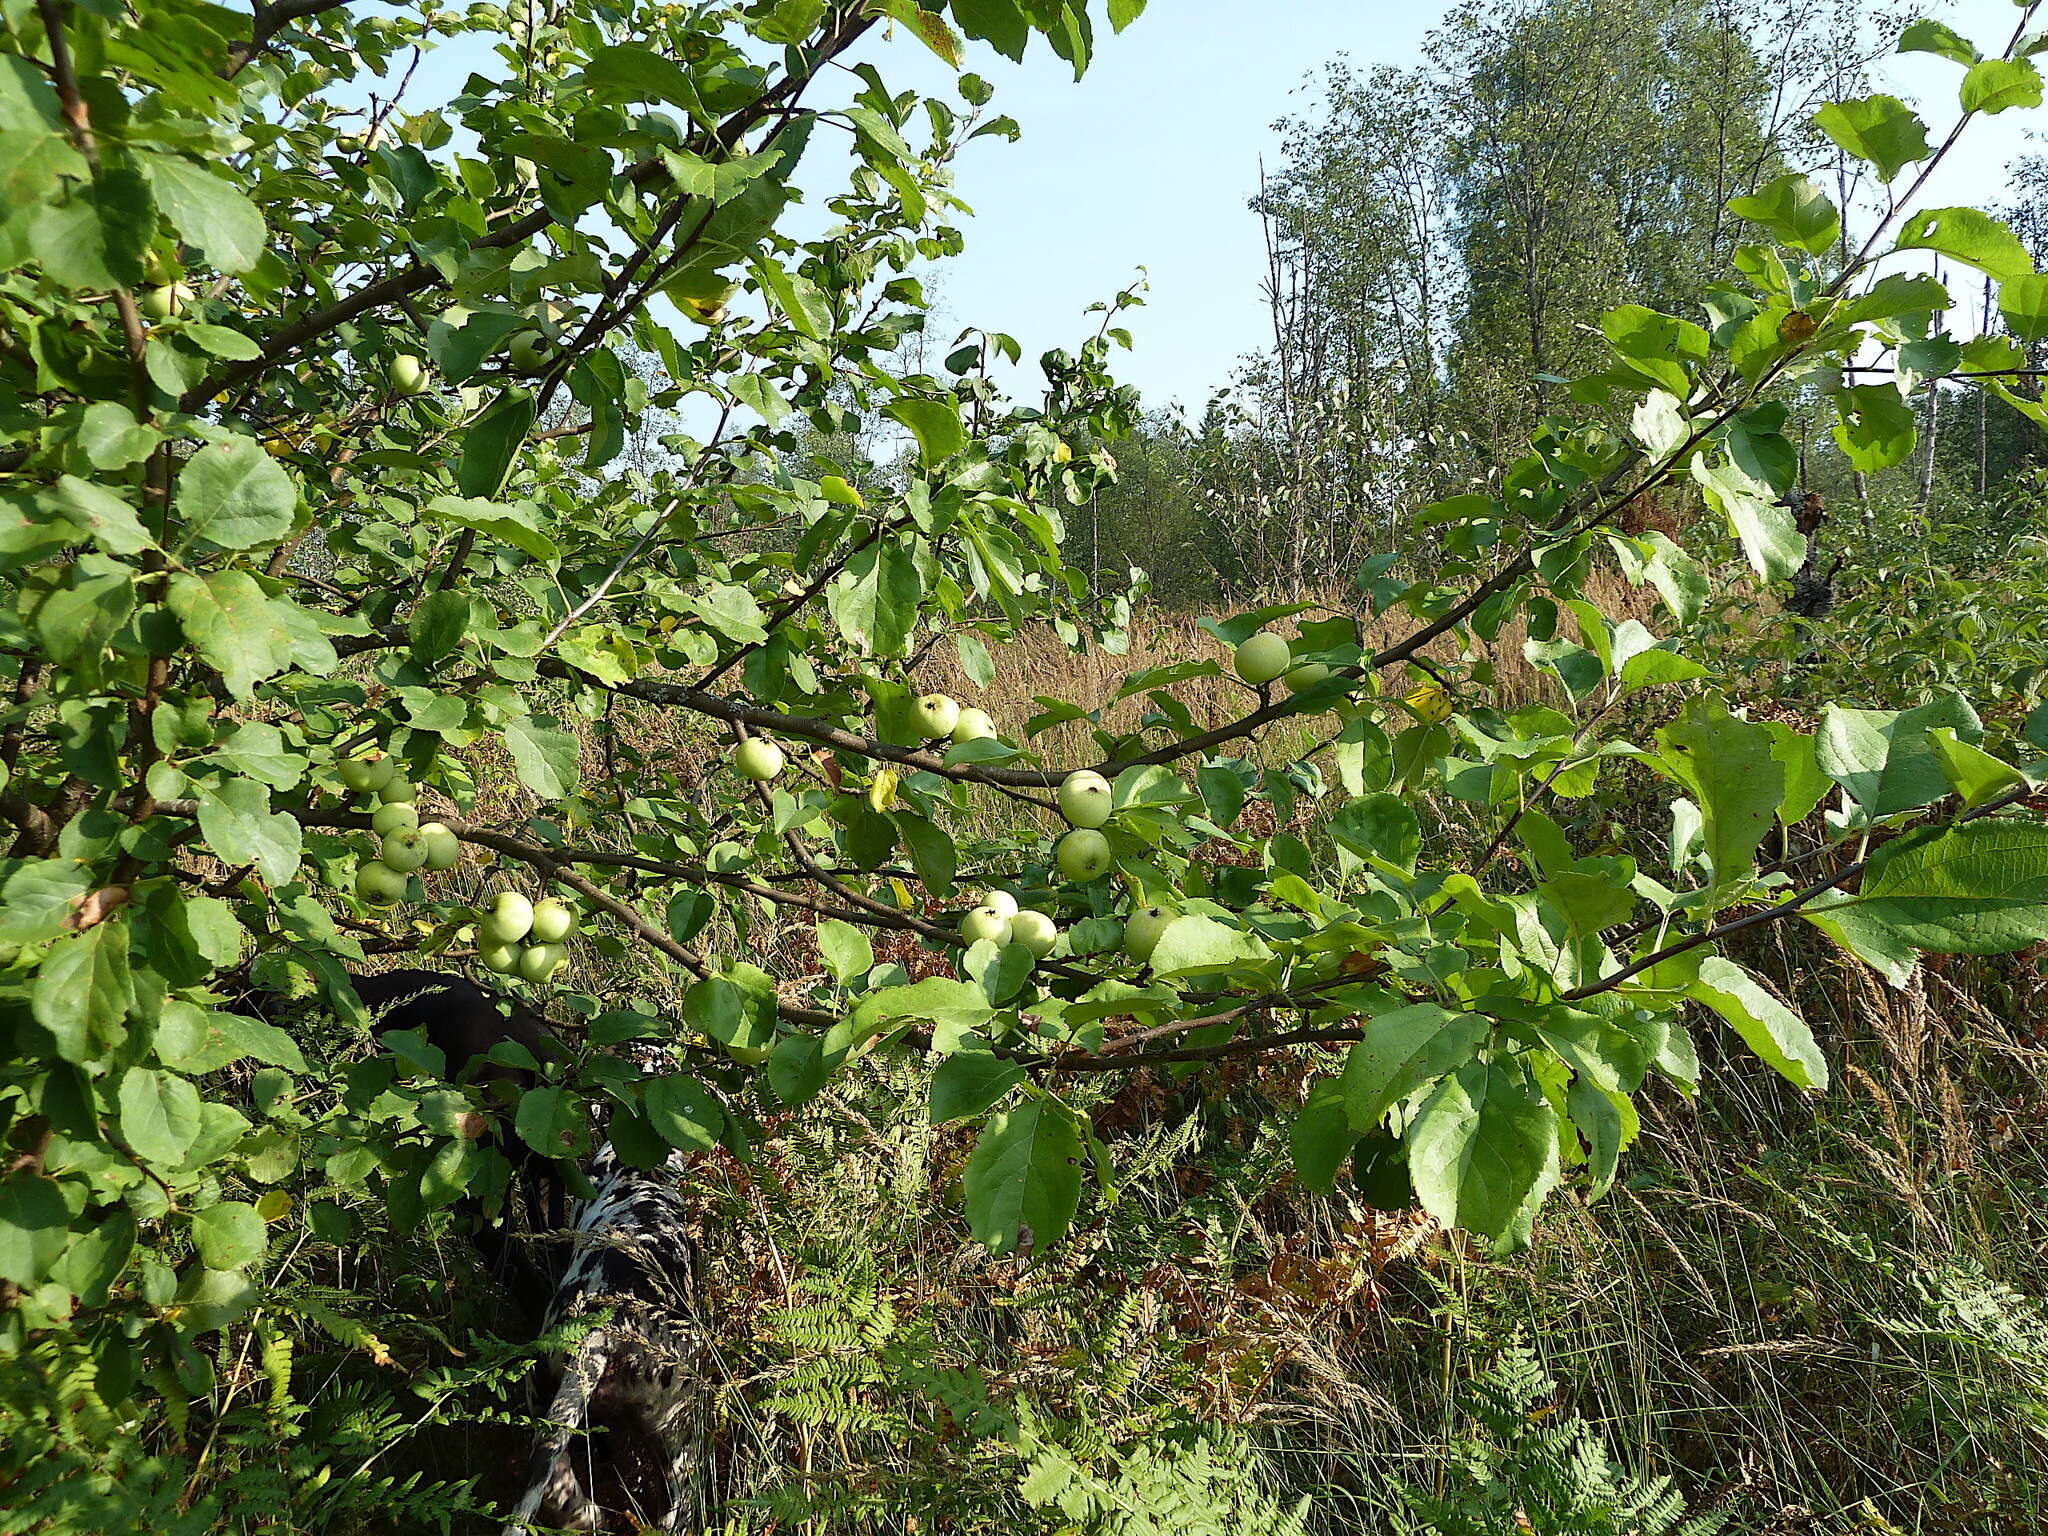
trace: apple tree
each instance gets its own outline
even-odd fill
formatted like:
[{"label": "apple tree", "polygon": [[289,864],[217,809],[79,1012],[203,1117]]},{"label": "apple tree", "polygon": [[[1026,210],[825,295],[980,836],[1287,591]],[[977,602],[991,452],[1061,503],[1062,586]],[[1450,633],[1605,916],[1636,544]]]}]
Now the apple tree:
[{"label": "apple tree", "polygon": [[[1142,0],[814,0],[403,10],[284,0],[245,15],[195,0],[10,0],[0,8],[0,796],[12,837],[0,870],[0,1350],[73,1349],[111,1396],[200,1390],[209,1336],[276,1297],[266,1268],[289,1241],[346,1242],[346,1218],[301,1183],[363,1191],[408,1226],[505,1193],[504,1135],[576,1172],[601,1135],[635,1165],[745,1141],[753,1113],[800,1111],[866,1052],[900,1052],[928,1067],[930,1114],[975,1134],[960,1193],[971,1230],[995,1253],[1057,1243],[1112,1171],[1085,1110],[1105,1081],[1285,1052],[1306,1081],[1291,1137],[1301,1179],[1325,1188],[1338,1174],[1513,1249],[1560,1186],[1603,1192],[1638,1127],[1634,1098],[1652,1080],[1697,1084],[1696,1029],[1727,1027],[1773,1072],[1822,1090],[1827,1056],[1806,1023],[1730,952],[1748,930],[1805,923],[1896,980],[1925,952],[1993,953],[2048,939],[2048,837],[2033,798],[2048,727],[1948,694],[1898,712],[1830,708],[1812,733],[1742,715],[1680,645],[1724,543],[1770,584],[1800,567],[1787,400],[1831,398],[1841,452],[1873,472],[1912,453],[1910,391],[1951,373],[1987,378],[2031,416],[2021,344],[2048,334],[2048,286],[2009,229],[1977,209],[1915,207],[1919,185],[1950,147],[1890,96],[1831,104],[1818,125],[1890,190],[1859,241],[1818,185],[1794,174],[1733,205],[1755,236],[1689,315],[1623,305],[1602,321],[1612,357],[1487,485],[1431,509],[1428,568],[1368,562],[1350,616],[1285,603],[1213,622],[1214,651],[1130,676],[1135,729],[1055,698],[1015,720],[930,694],[919,664],[943,647],[983,686],[1022,633],[1118,648],[1133,609],[1062,562],[1063,515],[1106,479],[1138,403],[1109,373],[1124,295],[1021,403],[997,384],[1015,341],[968,331],[929,372],[903,361],[926,319],[920,272],[961,245],[950,165],[967,139],[1010,132],[968,55],[1049,46],[1079,70]],[[254,985],[360,1017],[347,970],[401,955],[495,983],[580,1026],[561,1058],[497,1052],[536,1076],[522,1095],[460,1082],[418,1036],[350,1061],[229,1006]],[[1927,23],[1905,38],[1955,61],[1962,125],[2041,97],[2025,27],[1995,56]],[[1586,843],[1575,809],[1621,779],[1661,786],[1671,814],[1654,860]],[[1927,252],[1997,282],[2010,336],[1954,338]],[[1545,705],[1497,708],[1481,655],[1513,619],[1556,687]],[[1716,519],[1701,552],[1626,530],[1635,500],[1686,488]],[[813,924],[824,970],[800,983],[746,960],[767,911]],[[1601,613],[1583,594],[1602,565],[1657,593],[1666,633]],[[876,64],[910,48],[956,72],[948,92],[892,89]],[[474,68],[431,104],[409,84],[419,60],[460,47]],[[1200,719],[1176,689],[1230,671],[1245,711]],[[1033,743],[1073,721],[1093,730],[1095,762],[1057,762]],[[630,1002],[658,974],[682,997],[679,1019]],[[1317,838],[1268,828],[1313,801]]]}]

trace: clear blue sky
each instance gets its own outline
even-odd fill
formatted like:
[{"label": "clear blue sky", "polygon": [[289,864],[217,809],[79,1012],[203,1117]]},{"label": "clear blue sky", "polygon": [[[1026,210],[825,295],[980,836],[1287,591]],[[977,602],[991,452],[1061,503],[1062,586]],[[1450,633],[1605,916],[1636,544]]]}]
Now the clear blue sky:
[{"label": "clear blue sky", "polygon": [[[1259,290],[1264,263],[1258,222],[1245,205],[1257,188],[1260,160],[1275,156],[1277,119],[1313,109],[1312,80],[1324,62],[1343,52],[1359,63],[1412,64],[1447,0],[1266,0],[1152,0],[1146,14],[1121,36],[1101,36],[1097,59],[1082,82],[1039,42],[1019,66],[979,48],[969,64],[997,87],[991,110],[1016,118],[1023,130],[1016,144],[992,136],[970,145],[956,167],[958,193],[975,208],[965,254],[933,274],[945,340],[967,324],[1017,335],[1027,357],[1080,340],[1096,323],[1081,312],[1148,269],[1148,304],[1128,321],[1138,346],[1118,366],[1154,406],[1178,401],[1193,411],[1269,333]],[[2025,149],[2030,124],[2048,128],[2048,111],[2014,112],[1979,122],[1930,192],[1933,204],[1997,200],[2007,160]],[[1884,87],[1919,102],[1937,143],[1951,119],[1959,66],[1920,54],[1884,64]],[[867,41],[861,51],[896,86],[951,92],[948,69],[911,38]],[[1923,6],[1992,52],[2002,46],[2019,13],[2010,0],[1930,0]],[[480,59],[481,49],[465,43],[443,51],[418,77],[408,105],[416,109],[443,97]]]}]

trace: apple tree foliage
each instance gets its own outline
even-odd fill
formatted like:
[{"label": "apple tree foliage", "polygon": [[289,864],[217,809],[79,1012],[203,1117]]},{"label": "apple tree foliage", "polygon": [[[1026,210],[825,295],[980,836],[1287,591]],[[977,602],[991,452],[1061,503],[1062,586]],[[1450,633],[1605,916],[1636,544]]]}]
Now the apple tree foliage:
[{"label": "apple tree foliage", "polygon": [[[508,1137],[574,1170],[602,1133],[632,1162],[745,1141],[753,1114],[802,1110],[864,1051],[928,1062],[931,1117],[974,1129],[961,1190],[972,1231],[996,1253],[1052,1244],[1114,1181],[1082,1107],[1108,1078],[1284,1052],[1307,1083],[1291,1144],[1306,1183],[1404,1181],[1434,1216],[1512,1249],[1562,1184],[1603,1192],[1638,1126],[1633,1097],[1651,1078],[1697,1083],[1696,1029],[1724,1027],[1797,1086],[1824,1089],[1827,1056],[1806,1023],[1727,951],[1742,931],[1798,921],[1898,981],[1924,952],[1996,953],[2048,939],[2048,831],[2031,811],[2038,728],[2015,744],[1953,694],[1898,712],[1831,708],[1811,734],[1734,711],[1676,640],[1709,596],[1707,565],[1662,535],[1624,533],[1636,497],[1688,488],[1767,584],[1800,566],[1786,400],[1797,390],[1833,398],[1841,451],[1874,472],[1914,451],[1910,390],[1952,373],[1989,377],[2027,414],[2024,343],[2048,336],[2048,283],[2008,228],[1979,210],[1911,206],[1937,140],[1890,96],[1832,104],[1818,125],[1892,193],[1858,242],[1816,182],[1794,174],[1732,205],[1754,238],[1687,315],[1623,305],[1603,319],[1612,359],[1490,484],[1431,509],[1437,558],[1420,574],[1367,565],[1360,607],[1404,637],[1368,650],[1358,620],[1269,607],[1212,626],[1223,645],[1286,621],[1295,659],[1331,669],[1301,692],[1261,686],[1239,719],[1199,720],[1175,689],[1221,669],[1210,655],[1131,675],[1137,730],[1095,729],[1098,762],[1052,762],[1032,742],[1086,712],[1056,699],[994,739],[924,740],[913,663],[944,646],[984,685],[1022,631],[1117,648],[1132,610],[1062,562],[1063,516],[1107,477],[1137,401],[1108,374],[1118,303],[1075,351],[1048,353],[1036,403],[1007,400],[991,375],[1016,343],[971,331],[929,372],[902,362],[926,315],[918,271],[959,247],[949,164],[968,137],[1007,131],[968,55],[1049,46],[1079,70],[1141,0],[794,0],[401,11],[287,0],[243,14],[195,0],[0,0],[0,794],[11,836],[0,870],[0,1349],[60,1338],[92,1359],[103,1385],[206,1381],[205,1336],[280,1295],[264,1277],[294,1242],[348,1240],[335,1189],[367,1194],[408,1227],[504,1194]],[[372,746],[393,753],[436,817],[531,896],[551,891],[581,908],[585,970],[674,976],[681,1021],[559,982],[536,999],[587,1027],[538,1074],[522,1095],[460,1082],[416,1035],[354,1059],[226,1006],[250,983],[319,996],[362,1024],[342,968],[394,953],[460,969],[478,910],[430,868],[388,909],[355,895],[372,817],[340,769]],[[1569,808],[1620,780],[1661,785],[1672,809],[1660,862],[1574,844]],[[1955,60],[1962,120],[2040,101],[2025,29],[1997,56],[1924,25],[1905,37]],[[1059,873],[1053,790],[1081,766],[1112,781],[1111,870],[1082,884]],[[1551,705],[1494,708],[1473,657],[1514,619],[1556,685]],[[1058,921],[1051,954],[959,936],[969,892],[998,885]],[[1925,252],[1998,283],[2009,336],[1956,340]],[[767,911],[813,924],[824,970],[802,992],[744,960]],[[676,721],[712,750],[766,736],[789,764],[766,783],[678,761]],[[480,63],[438,106],[398,92],[422,50],[468,36]],[[1667,635],[1604,615],[1582,595],[1601,566],[1657,593]],[[948,95],[891,89],[873,60],[921,47],[958,73]],[[1326,840],[1253,833],[1255,804],[1316,804]],[[1154,904],[1172,914],[1143,963],[1123,953],[1121,919]],[[1492,829],[1482,847],[1444,837],[1450,801]],[[880,431],[901,455],[884,473],[851,446]],[[875,952],[877,934],[926,956],[919,976]]]}]

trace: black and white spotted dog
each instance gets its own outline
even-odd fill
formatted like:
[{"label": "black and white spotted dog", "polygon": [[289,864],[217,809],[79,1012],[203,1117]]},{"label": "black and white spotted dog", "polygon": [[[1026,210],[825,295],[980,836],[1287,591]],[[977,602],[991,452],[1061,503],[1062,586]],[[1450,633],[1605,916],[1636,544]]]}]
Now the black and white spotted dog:
[{"label": "black and white spotted dog", "polygon": [[548,1326],[605,1313],[567,1356],[546,1418],[550,1428],[536,1451],[526,1490],[507,1525],[506,1536],[538,1530],[599,1531],[606,1508],[635,1507],[644,1525],[679,1534],[702,1479],[706,1441],[703,1331],[699,1325],[698,1252],[679,1190],[685,1167],[680,1153],[652,1173],[627,1166],[607,1141],[589,1167],[595,1194],[575,1207],[573,1250],[548,1313]]}]

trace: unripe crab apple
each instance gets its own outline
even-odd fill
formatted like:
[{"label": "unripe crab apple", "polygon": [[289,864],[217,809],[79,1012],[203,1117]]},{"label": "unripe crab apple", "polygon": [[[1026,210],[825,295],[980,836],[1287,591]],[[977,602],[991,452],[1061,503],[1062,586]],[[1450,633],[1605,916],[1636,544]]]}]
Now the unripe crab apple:
[{"label": "unripe crab apple", "polygon": [[462,852],[460,840],[441,822],[422,823],[418,830],[427,845],[426,869],[437,871],[443,871],[454,868],[461,862]]},{"label": "unripe crab apple", "polygon": [[953,742],[958,744],[981,739],[996,739],[998,732],[991,716],[979,707],[962,708],[950,734]]},{"label": "unripe crab apple", "polygon": [[1142,962],[1149,961],[1163,933],[1176,915],[1163,907],[1154,905],[1134,912],[1126,923],[1122,947],[1125,954],[1131,958]]},{"label": "unripe crab apple", "polygon": [[976,906],[992,909],[1008,917],[1013,917],[1019,912],[1019,904],[1014,896],[1006,890],[992,888],[979,893],[975,902]]},{"label": "unripe crab apple", "polygon": [[1290,694],[1302,692],[1326,680],[1333,675],[1330,667],[1322,663],[1308,662],[1292,668],[1283,675],[1282,680],[1284,686]]},{"label": "unripe crab apple", "polygon": [[562,945],[554,943],[539,943],[526,948],[519,957],[517,964],[518,974],[529,983],[538,984],[548,981],[567,960],[566,950]]},{"label": "unripe crab apple", "polygon": [[949,737],[958,723],[961,711],[959,704],[948,695],[933,693],[918,698],[913,707],[913,717],[922,736],[928,739]]},{"label": "unripe crab apple", "polygon": [[1067,878],[1081,882],[1092,881],[1107,872],[1113,861],[1108,839],[1098,831],[1084,828],[1069,832],[1061,838],[1056,849],[1056,864]]},{"label": "unripe crab apple", "polygon": [[530,934],[538,944],[559,944],[576,930],[576,916],[565,904],[554,898],[546,898],[533,905]]},{"label": "unripe crab apple", "polygon": [[1010,920],[1010,943],[1023,945],[1037,958],[1042,958],[1049,954],[1057,942],[1060,930],[1048,914],[1026,908],[1017,912]]},{"label": "unripe crab apple", "polygon": [[191,304],[196,295],[192,287],[182,281],[150,288],[144,293],[140,306],[144,315],[153,320],[166,320],[179,313]]},{"label": "unripe crab apple", "polygon": [[971,943],[984,940],[1000,946],[1010,941],[1012,918],[993,907],[985,906],[970,911],[962,920],[960,930],[963,937]]},{"label": "unripe crab apple", "polygon": [[510,943],[499,944],[485,943],[478,950],[479,960],[489,970],[498,974],[512,974],[517,970],[522,951],[518,945]]},{"label": "unripe crab apple", "polygon": [[488,945],[512,945],[525,938],[532,926],[533,907],[526,897],[514,891],[500,891],[492,908],[479,925],[481,935]]},{"label": "unripe crab apple", "polygon": [[395,830],[382,839],[379,854],[380,861],[400,873],[410,873],[426,865],[428,854],[427,840],[419,828]]},{"label": "unripe crab apple", "polygon": [[372,830],[382,838],[397,832],[416,830],[420,825],[416,806],[409,802],[395,802],[379,806],[372,816],[371,822]]},{"label": "unripe crab apple", "polygon": [[402,900],[406,894],[408,883],[407,875],[377,860],[369,860],[359,866],[355,886],[357,895],[372,906],[391,906]]},{"label": "unripe crab apple", "polygon": [[337,766],[337,773],[346,787],[358,793],[374,793],[390,782],[397,774],[397,761],[384,752],[372,752],[363,757],[344,761]]},{"label": "unripe crab apple", "polygon": [[387,378],[394,392],[402,396],[417,396],[429,387],[429,373],[419,356],[403,352],[392,358],[387,368]]},{"label": "unripe crab apple", "polygon": [[780,747],[770,738],[756,736],[748,738],[739,744],[733,755],[733,765],[742,776],[755,782],[766,783],[776,778],[784,768],[786,759]]},{"label": "unripe crab apple", "polygon": [[409,779],[395,774],[392,778],[380,787],[376,792],[380,801],[385,804],[409,803],[415,800],[417,791]]},{"label": "unripe crab apple", "polygon": [[1103,776],[1091,770],[1080,770],[1068,775],[1062,782],[1057,793],[1058,806],[1063,817],[1073,826],[1079,828],[1099,828],[1110,818],[1112,807],[1111,785]]},{"label": "unripe crab apple", "polygon": [[507,363],[513,371],[524,374],[538,372],[546,361],[548,349],[542,337],[535,331],[525,331],[514,337],[507,351]]},{"label": "unripe crab apple", "polygon": [[1234,668],[1243,680],[1254,685],[1266,685],[1287,671],[1291,663],[1291,646],[1283,636],[1262,630],[1248,638],[1237,647],[1233,659]]}]

